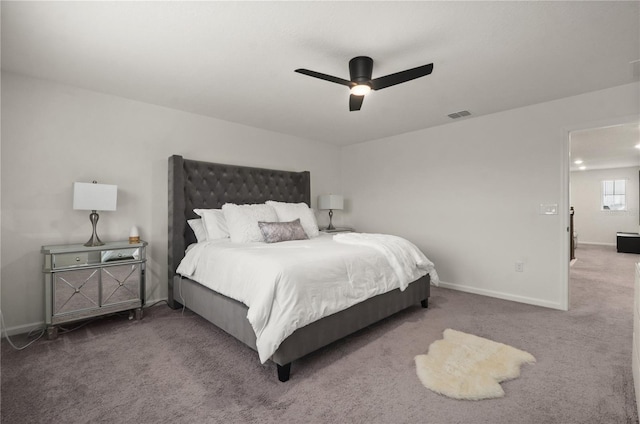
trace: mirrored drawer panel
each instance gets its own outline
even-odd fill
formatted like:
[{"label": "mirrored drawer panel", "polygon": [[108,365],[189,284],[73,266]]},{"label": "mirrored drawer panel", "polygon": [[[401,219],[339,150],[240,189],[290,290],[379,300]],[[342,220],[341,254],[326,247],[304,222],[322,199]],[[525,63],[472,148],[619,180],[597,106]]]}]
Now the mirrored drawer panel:
[{"label": "mirrored drawer panel", "polygon": [[101,262],[101,256],[99,250],[94,252],[78,252],[55,254],[52,255],[52,267],[55,269],[80,266],[84,266],[93,264],[97,264]]},{"label": "mirrored drawer panel", "polygon": [[105,263],[117,261],[128,260],[136,260],[140,259],[140,254],[138,248],[132,248],[129,249],[105,250],[101,252],[101,262]]},{"label": "mirrored drawer panel", "polygon": [[141,264],[135,262],[134,264],[113,266],[105,267],[101,269],[102,275],[101,274],[102,304],[105,305],[135,301],[141,298],[140,288],[141,270]]},{"label": "mirrored drawer panel", "polygon": [[131,248],[129,249],[116,249],[99,251],[83,252],[60,253],[51,255],[51,269],[59,269],[95,265],[103,263],[111,263],[119,261],[127,261],[140,260],[140,248]]},{"label": "mirrored drawer panel", "polygon": [[99,281],[99,269],[80,269],[82,270],[64,271],[53,274],[53,315],[62,315],[81,310],[99,308],[99,292],[100,288]]}]

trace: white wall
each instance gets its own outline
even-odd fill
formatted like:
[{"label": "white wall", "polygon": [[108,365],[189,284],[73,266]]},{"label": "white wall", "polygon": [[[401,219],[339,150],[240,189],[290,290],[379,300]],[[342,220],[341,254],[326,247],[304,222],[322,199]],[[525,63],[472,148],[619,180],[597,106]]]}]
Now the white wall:
[{"label": "white wall", "polygon": [[[616,232],[638,232],[639,219],[638,214],[639,173],[640,167],[627,167],[621,168],[571,172],[571,203],[575,210],[574,221],[574,228],[578,235],[578,244],[585,243],[616,245]],[[602,180],[622,179],[626,181],[626,193],[627,211],[601,211],[602,191]]]},{"label": "white wall", "polygon": [[[568,195],[562,186],[563,174],[568,168],[565,150],[569,130],[617,117],[638,114],[638,83],[486,116],[339,149],[332,146],[174,110],[3,72],[2,76],[1,235],[1,307],[10,334],[40,325],[44,319],[40,247],[45,244],[85,242],[91,231],[87,212],[72,210],[72,182],[93,180],[119,185],[118,211],[102,213],[98,229],[102,240],[126,239],[131,224],[138,224],[143,238],[149,242],[147,284],[149,301],[166,297],[167,202],[167,159],[172,153],[208,161],[294,170],[310,170],[312,175],[312,202],[319,193],[344,192],[347,209],[333,217],[362,231],[395,233],[416,242],[436,264],[445,286],[562,309],[562,271],[566,254],[561,248],[565,233],[562,216],[538,215],[539,203],[559,203],[561,215],[568,213]],[[525,262],[525,273],[515,273],[515,260]]]},{"label": "white wall", "polygon": [[319,193],[338,192],[340,179],[340,151],[337,147],[174,110],[3,72],[2,76],[1,237],[1,308],[10,334],[40,325],[44,320],[44,299],[41,246],[46,244],[85,243],[92,233],[87,211],[72,210],[72,183],[76,181],[116,184],[118,188],[118,211],[101,213],[97,231],[103,241],[127,239],[131,225],[137,225],[144,240],[148,241],[147,298],[151,300],[167,298],[167,160],[170,155],[179,154],[191,159],[297,171],[308,170],[312,176],[312,203]]},{"label": "white wall", "polygon": [[[638,95],[639,88],[637,83],[456,122],[446,125],[360,144],[344,148],[342,158],[343,192],[348,202],[344,222],[366,232],[385,232],[404,236],[416,243],[434,263],[445,286],[482,294],[561,309],[567,307],[566,279],[568,271],[568,132],[573,129],[598,126],[590,123],[639,113]],[[559,215],[539,215],[540,204],[559,204]],[[524,261],[524,272],[515,272],[515,261]]]}]

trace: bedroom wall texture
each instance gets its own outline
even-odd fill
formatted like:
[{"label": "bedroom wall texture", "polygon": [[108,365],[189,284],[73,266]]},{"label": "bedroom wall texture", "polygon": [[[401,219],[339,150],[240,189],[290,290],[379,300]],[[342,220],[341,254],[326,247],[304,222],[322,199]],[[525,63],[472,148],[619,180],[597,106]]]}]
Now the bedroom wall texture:
[{"label": "bedroom wall texture", "polygon": [[[578,244],[585,243],[616,245],[616,233],[620,231],[625,232],[638,232],[639,182],[638,178],[640,167],[626,167],[621,168],[571,172],[571,204],[575,209],[574,224],[575,230],[578,234]],[[626,180],[627,211],[601,211],[602,180],[612,180],[621,179]]]},{"label": "bedroom wall texture", "polygon": [[[345,221],[362,231],[391,233],[403,236],[414,242],[434,262],[445,287],[559,309],[567,308],[567,288],[563,281],[568,275],[568,134],[571,130],[596,127],[603,121],[639,115],[639,85],[635,83],[600,91],[465,120],[442,126],[346,147],[342,155],[343,193],[350,201]],[[539,214],[540,204],[559,204],[559,215]],[[515,272],[516,261],[523,261],[525,272]]]},{"label": "bedroom wall texture", "polygon": [[[148,241],[147,296],[148,301],[167,298],[167,158],[174,153],[190,159],[297,171],[308,170],[312,176],[312,207],[318,194],[340,191],[340,151],[337,147],[130,100],[3,72],[2,76],[1,213],[1,306],[9,334],[26,331],[44,323],[44,293],[40,247],[47,244],[84,243],[92,235],[88,212],[72,210],[72,185],[74,181],[114,184],[118,186],[118,211],[100,213],[98,233],[103,241],[127,239],[131,225],[137,225],[144,240]],[[321,225],[326,214],[322,213],[318,216]]]}]

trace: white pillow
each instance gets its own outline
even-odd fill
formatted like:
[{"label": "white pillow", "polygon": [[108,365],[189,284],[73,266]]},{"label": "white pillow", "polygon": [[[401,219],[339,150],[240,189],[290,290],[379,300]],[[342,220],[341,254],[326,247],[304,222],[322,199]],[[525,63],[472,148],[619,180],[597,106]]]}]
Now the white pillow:
[{"label": "white pillow", "polygon": [[227,223],[231,241],[235,243],[264,242],[264,237],[258,225],[258,221],[269,222],[277,222],[278,218],[276,212],[271,206],[264,204],[237,205],[228,203],[223,205],[222,210]]},{"label": "white pillow", "polygon": [[274,208],[280,222],[288,222],[293,221],[296,219],[300,219],[301,224],[306,233],[309,238],[317,237],[319,234],[318,226],[315,215],[312,209],[310,209],[306,203],[290,203],[271,201],[267,201],[266,204]]},{"label": "white pillow", "polygon": [[189,225],[193,231],[196,237],[197,242],[207,241],[207,234],[202,219],[191,219],[187,221]]},{"label": "white pillow", "polygon": [[198,215],[202,217],[203,222],[206,233],[207,240],[214,240],[229,237],[229,232],[225,217],[221,209],[194,209],[194,212]]}]

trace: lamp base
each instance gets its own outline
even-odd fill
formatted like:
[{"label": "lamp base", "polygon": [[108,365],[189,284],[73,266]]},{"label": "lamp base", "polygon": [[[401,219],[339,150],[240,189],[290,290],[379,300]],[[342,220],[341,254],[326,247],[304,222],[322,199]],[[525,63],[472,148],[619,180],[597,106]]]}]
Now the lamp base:
[{"label": "lamp base", "polygon": [[335,228],[332,223],[333,211],[331,208],[329,211],[329,216],[330,220],[329,225],[328,224],[327,230],[334,230]]},{"label": "lamp base", "polygon": [[100,240],[96,235],[94,239],[93,235],[92,238],[87,242],[83,245],[88,247],[101,246],[105,244],[105,243]]},{"label": "lamp base", "polygon": [[101,246],[105,244],[105,243],[101,241],[97,235],[96,228],[99,217],[98,213],[94,210],[90,215],[90,221],[92,222],[93,232],[91,238],[83,245],[89,247],[97,246]]}]

